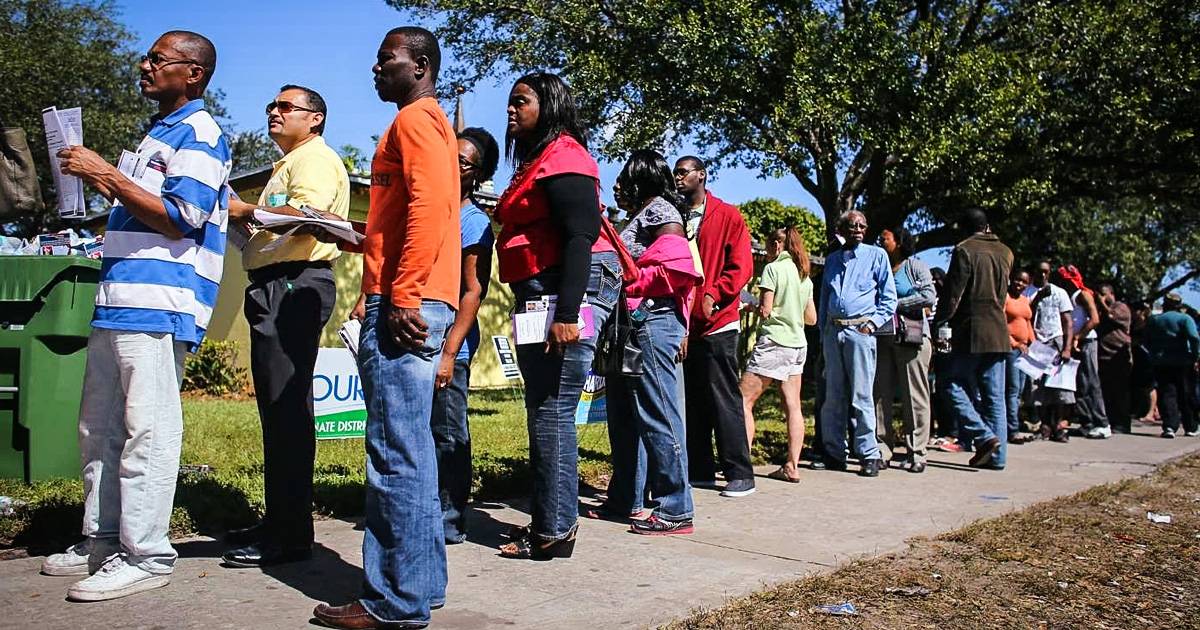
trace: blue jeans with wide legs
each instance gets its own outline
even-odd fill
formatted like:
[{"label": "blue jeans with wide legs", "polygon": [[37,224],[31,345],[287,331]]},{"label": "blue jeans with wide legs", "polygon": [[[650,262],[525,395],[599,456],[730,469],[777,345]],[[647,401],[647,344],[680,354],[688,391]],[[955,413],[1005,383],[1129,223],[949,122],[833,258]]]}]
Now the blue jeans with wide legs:
[{"label": "blue jeans with wide legs", "polygon": [[1008,418],[1006,412],[1005,390],[1007,353],[951,353],[953,365],[948,386],[948,391],[956,414],[960,420],[960,430],[962,439],[971,441],[976,446],[993,437],[998,439],[1001,446],[992,459],[991,466],[999,469],[1006,466]]},{"label": "blue jeans with wide legs", "polygon": [[873,390],[877,359],[876,340],[874,336],[861,333],[852,328],[829,323],[823,331],[823,351],[826,374],[826,399],[821,413],[822,431],[826,457],[837,464],[846,460],[848,423],[853,429],[854,449],[861,461],[880,458],[876,435],[876,423]]},{"label": "blue jeans with wide legs", "polygon": [[1020,430],[1020,426],[1018,413],[1020,408],[1021,396],[1030,377],[1016,366],[1017,359],[1023,355],[1021,349],[1014,349],[1006,356],[1006,401],[1007,423],[1007,436],[1015,436]]},{"label": "blue jeans with wide legs", "polygon": [[358,358],[361,381],[368,414],[366,433],[366,529],[363,542],[364,593],[359,602],[377,619],[401,626],[422,627],[429,623],[431,605],[444,604],[447,574],[441,509],[438,496],[437,463],[430,423],[436,365],[447,332],[455,314],[446,303],[424,300],[419,311],[430,333],[423,346],[415,350],[401,350],[393,341],[387,325],[388,302],[379,295],[369,295],[366,304]]},{"label": "blue jeans with wide legs", "polygon": [[[578,522],[578,447],[575,418],[585,379],[593,360],[596,344],[595,331],[577,343],[565,347],[563,353],[545,352],[544,343],[518,345],[516,354],[526,387],[525,399],[530,447],[530,463],[534,476],[531,503],[532,533],[544,542],[566,539],[573,535]],[[602,328],[616,301],[621,283],[621,267],[614,252],[593,253],[586,296],[592,310],[596,330]],[[558,290],[557,279],[545,273],[512,285],[517,304],[546,295],[556,295]]]},{"label": "blue jeans with wide legs", "polygon": [[694,512],[688,480],[685,427],[678,391],[678,365],[674,362],[686,333],[681,317],[675,310],[650,314],[635,330],[642,355],[644,375],[635,377],[617,377],[609,380],[609,433],[612,446],[614,468],[608,494],[608,506],[618,513],[641,507],[643,489],[639,484],[639,444],[643,445],[646,466],[643,478],[651,495],[659,503],[652,514],[664,520],[677,521],[692,518]]},{"label": "blue jeans with wide legs", "polygon": [[447,386],[434,394],[431,418],[431,425],[437,459],[439,498],[443,515],[444,537],[447,544],[463,543],[466,539],[467,531],[466,509],[472,483],[471,441],[467,415],[467,402],[470,373],[470,359],[456,358],[452,376]]}]

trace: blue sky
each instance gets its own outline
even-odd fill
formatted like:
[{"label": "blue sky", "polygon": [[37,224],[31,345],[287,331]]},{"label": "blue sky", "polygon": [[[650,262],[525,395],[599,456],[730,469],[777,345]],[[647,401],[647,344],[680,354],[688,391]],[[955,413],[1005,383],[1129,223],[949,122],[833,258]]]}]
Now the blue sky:
[{"label": "blue sky", "polygon": [[[371,69],[380,41],[390,28],[411,24],[429,26],[376,0],[262,2],[217,0],[203,4],[132,1],[118,1],[123,21],[136,35],[135,49],[146,52],[160,33],[174,29],[193,30],[211,39],[218,49],[218,66],[211,86],[225,91],[230,117],[240,131],[265,127],[264,105],[274,97],[279,86],[290,83],[308,86],[321,93],[330,109],[325,138],[335,148],[347,143],[359,146],[369,156],[373,148],[371,137],[382,132],[395,114],[395,105],[380,102],[373,88]],[[723,169],[713,178],[710,190],[727,201],[737,204],[757,197],[773,197],[787,204],[817,208],[817,204],[794,179],[759,180],[756,173],[742,169]],[[502,142],[505,120],[505,105],[511,84],[486,80],[463,98],[467,124],[486,128]],[[611,203],[611,188],[621,164],[600,164],[606,201]],[[507,182],[512,170],[503,163],[494,179],[499,192]],[[453,55],[454,50],[444,50],[442,55]],[[452,115],[452,104],[443,104]]]}]

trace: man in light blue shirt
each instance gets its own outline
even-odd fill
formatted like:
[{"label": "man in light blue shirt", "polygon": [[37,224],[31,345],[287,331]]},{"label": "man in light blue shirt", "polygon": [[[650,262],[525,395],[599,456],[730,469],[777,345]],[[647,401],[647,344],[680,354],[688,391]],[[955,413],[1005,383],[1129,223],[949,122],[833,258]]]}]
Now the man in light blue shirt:
[{"label": "man in light blue shirt", "polygon": [[892,320],[897,302],[894,281],[887,255],[883,249],[862,243],[867,227],[864,215],[856,211],[848,211],[839,217],[837,230],[844,240],[843,247],[827,257],[822,279],[818,318],[822,332],[824,356],[826,364],[826,399],[820,415],[826,458],[813,464],[814,469],[845,470],[847,424],[853,425],[855,449],[861,463],[860,476],[876,477],[881,464],[876,438],[876,423],[873,398],[873,386],[876,368],[876,341],[873,333]]}]

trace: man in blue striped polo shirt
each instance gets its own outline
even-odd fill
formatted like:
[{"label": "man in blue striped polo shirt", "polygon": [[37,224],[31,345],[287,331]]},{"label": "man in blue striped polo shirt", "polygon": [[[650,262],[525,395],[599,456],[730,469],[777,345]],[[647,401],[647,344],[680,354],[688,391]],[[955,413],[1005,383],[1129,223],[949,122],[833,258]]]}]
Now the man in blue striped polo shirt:
[{"label": "man in blue striped polo shirt", "polygon": [[167,585],[177,556],[168,538],[183,432],[180,392],[185,354],[200,345],[215,306],[225,251],[230,150],[221,130],[207,111],[201,98],[215,68],[216,52],[208,38],[184,30],[164,33],[139,63],[141,93],[159,104],[159,113],[135,154],[126,152],[116,168],[88,148],[73,147],[59,153],[63,172],[82,178],[112,202],[88,355],[80,417],[80,439],[85,496],[84,541],[44,560],[43,574],[89,576],[70,586],[67,598],[80,601],[107,600]]}]

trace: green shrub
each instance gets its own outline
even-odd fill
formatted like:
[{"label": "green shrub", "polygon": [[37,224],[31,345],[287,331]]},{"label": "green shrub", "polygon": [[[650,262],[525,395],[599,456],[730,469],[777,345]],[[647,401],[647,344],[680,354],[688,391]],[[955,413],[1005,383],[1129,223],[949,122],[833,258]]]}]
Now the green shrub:
[{"label": "green shrub", "polygon": [[205,340],[194,354],[189,355],[185,363],[185,374],[182,386],[182,391],[194,391],[219,396],[241,393],[245,390],[247,382],[247,369],[236,365],[239,344],[235,341],[213,341]]}]

